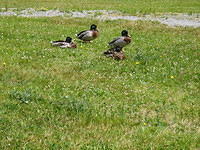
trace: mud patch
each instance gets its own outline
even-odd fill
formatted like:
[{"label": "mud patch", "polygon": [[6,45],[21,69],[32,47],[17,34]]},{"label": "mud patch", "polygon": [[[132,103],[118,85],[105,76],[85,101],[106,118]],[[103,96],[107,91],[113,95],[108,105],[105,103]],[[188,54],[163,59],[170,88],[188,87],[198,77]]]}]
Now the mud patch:
[{"label": "mud patch", "polygon": [[140,20],[151,21],[157,21],[163,24],[167,24],[165,25],[176,27],[176,26],[191,27],[196,27],[194,28],[200,27],[200,21],[199,14],[188,15],[186,14],[163,14],[158,16],[152,15],[145,15],[141,17],[135,16],[98,16],[98,19],[105,20],[120,20],[118,19],[134,21]]},{"label": "mud patch", "polygon": [[64,17],[81,18],[92,18],[102,20],[120,20],[118,19],[125,20],[135,21],[139,20],[152,21],[157,21],[163,24],[165,24],[169,26],[195,27],[195,28],[200,27],[200,14],[190,14],[192,15],[186,14],[180,14],[182,13],[176,14],[170,14],[150,15],[145,15],[140,17],[138,16],[125,15],[118,11],[110,10],[109,11],[105,10],[91,10],[85,11],[87,10],[81,11],[64,12],[57,10],[44,10],[46,11],[40,10],[38,11],[32,8],[30,8],[23,10],[19,11],[15,8],[8,8],[10,9],[1,8],[0,11],[0,16],[12,16],[31,17],[53,17],[60,16]]}]

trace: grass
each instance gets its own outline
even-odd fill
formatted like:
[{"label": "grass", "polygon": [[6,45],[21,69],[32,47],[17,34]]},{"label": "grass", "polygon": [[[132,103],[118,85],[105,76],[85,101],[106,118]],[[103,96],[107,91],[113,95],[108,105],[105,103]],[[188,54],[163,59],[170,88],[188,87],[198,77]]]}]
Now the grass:
[{"label": "grass", "polygon": [[[0,17],[0,133],[0,149],[65,149],[98,150],[122,149],[126,150],[135,149],[200,149],[200,142],[200,117],[200,95],[199,91],[200,75],[200,28],[188,28],[178,27],[174,28],[154,22],[137,21],[133,22],[120,20],[116,21],[104,21],[81,19],[73,19],[57,17],[51,18],[31,18],[9,17]],[[93,23],[97,24],[102,35],[92,43],[84,44],[75,39],[78,44],[78,49],[62,49],[50,46],[49,41],[63,39],[68,35],[74,38],[76,33],[89,27]],[[120,34],[122,29],[128,29],[134,41],[125,48],[127,59],[123,61],[116,61],[105,57],[101,54],[106,48],[108,42]],[[62,1],[47,1],[40,4],[48,2],[50,8],[59,5]],[[12,1],[7,6],[18,7],[19,4]],[[33,2],[24,2],[24,8]],[[111,8],[116,7],[112,4]]]},{"label": "grass", "polygon": [[[100,22],[96,20],[52,18],[37,18],[1,17],[0,28],[1,35],[0,68],[0,91],[1,103],[0,107],[1,119],[1,130],[0,134],[1,142],[1,149],[83,149],[192,149],[199,148],[199,92],[200,67],[199,60],[199,40],[200,30],[191,28],[172,28],[153,22],[142,22],[112,21]],[[101,31],[101,36],[91,44],[78,43],[79,48],[74,50],[54,48],[49,45],[49,40],[61,39],[68,35],[72,36],[76,33],[88,27],[92,23],[96,23]],[[107,42],[118,35],[122,29],[128,29],[133,38],[133,43],[125,49],[128,60],[122,61],[115,61],[101,55],[106,48]]]},{"label": "grass", "polygon": [[11,7],[15,7],[20,9],[29,8],[34,8],[43,10],[52,9],[59,9],[67,11],[76,10],[80,11],[83,10],[97,10],[101,9],[112,10],[119,10],[125,13],[133,14],[133,15],[137,14],[156,13],[178,13],[176,12],[183,13],[200,13],[200,5],[199,0],[189,0],[191,1],[185,0],[153,0],[114,0],[116,1],[110,0],[80,0],[28,0],[30,1],[24,0],[15,0],[9,1],[5,0],[1,0],[1,7],[9,8]]}]

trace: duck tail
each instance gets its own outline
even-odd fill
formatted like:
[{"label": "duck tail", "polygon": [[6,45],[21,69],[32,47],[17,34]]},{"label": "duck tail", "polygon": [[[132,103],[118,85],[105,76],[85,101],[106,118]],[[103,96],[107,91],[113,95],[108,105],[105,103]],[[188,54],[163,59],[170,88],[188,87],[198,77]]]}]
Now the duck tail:
[{"label": "duck tail", "polygon": [[80,38],[79,34],[75,34],[76,38],[80,39]]}]

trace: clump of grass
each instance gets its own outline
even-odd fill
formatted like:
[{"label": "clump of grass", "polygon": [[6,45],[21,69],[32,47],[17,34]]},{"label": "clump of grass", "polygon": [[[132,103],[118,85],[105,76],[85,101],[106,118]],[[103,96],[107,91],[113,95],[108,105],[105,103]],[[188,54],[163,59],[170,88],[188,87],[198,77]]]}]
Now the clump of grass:
[{"label": "clump of grass", "polygon": [[31,102],[32,101],[41,99],[41,97],[34,91],[30,89],[20,90],[15,90],[17,89],[13,90],[10,92],[9,93],[10,98],[11,98],[15,100],[22,101],[20,102],[25,103],[27,104]]},{"label": "clump of grass", "polygon": [[86,111],[89,109],[89,105],[88,102],[81,100],[71,100],[67,102],[65,106],[65,107],[67,110],[76,114],[85,112]]},{"label": "clump of grass", "polygon": [[77,99],[73,97],[65,97],[60,101],[62,102],[56,102],[52,104],[54,104],[54,108],[60,111],[63,111],[68,113],[68,115],[72,116],[86,113],[90,111],[91,110],[91,106],[88,101],[84,100]]},{"label": "clump of grass", "polygon": [[41,11],[48,11],[48,8],[44,7],[42,7],[37,10]]}]

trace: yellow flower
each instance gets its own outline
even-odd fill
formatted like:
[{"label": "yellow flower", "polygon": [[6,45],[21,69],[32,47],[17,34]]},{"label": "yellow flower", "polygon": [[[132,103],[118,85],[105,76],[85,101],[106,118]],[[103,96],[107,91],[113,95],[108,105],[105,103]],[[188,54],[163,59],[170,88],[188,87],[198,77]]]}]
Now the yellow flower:
[{"label": "yellow flower", "polygon": [[144,123],[145,127],[147,124],[148,123]]},{"label": "yellow flower", "polygon": [[141,63],[139,62],[135,62],[136,65]]},{"label": "yellow flower", "polygon": [[170,76],[171,79],[174,79],[174,76]]},{"label": "yellow flower", "polygon": [[4,63],[3,61],[3,65],[6,65],[5,61]]}]

